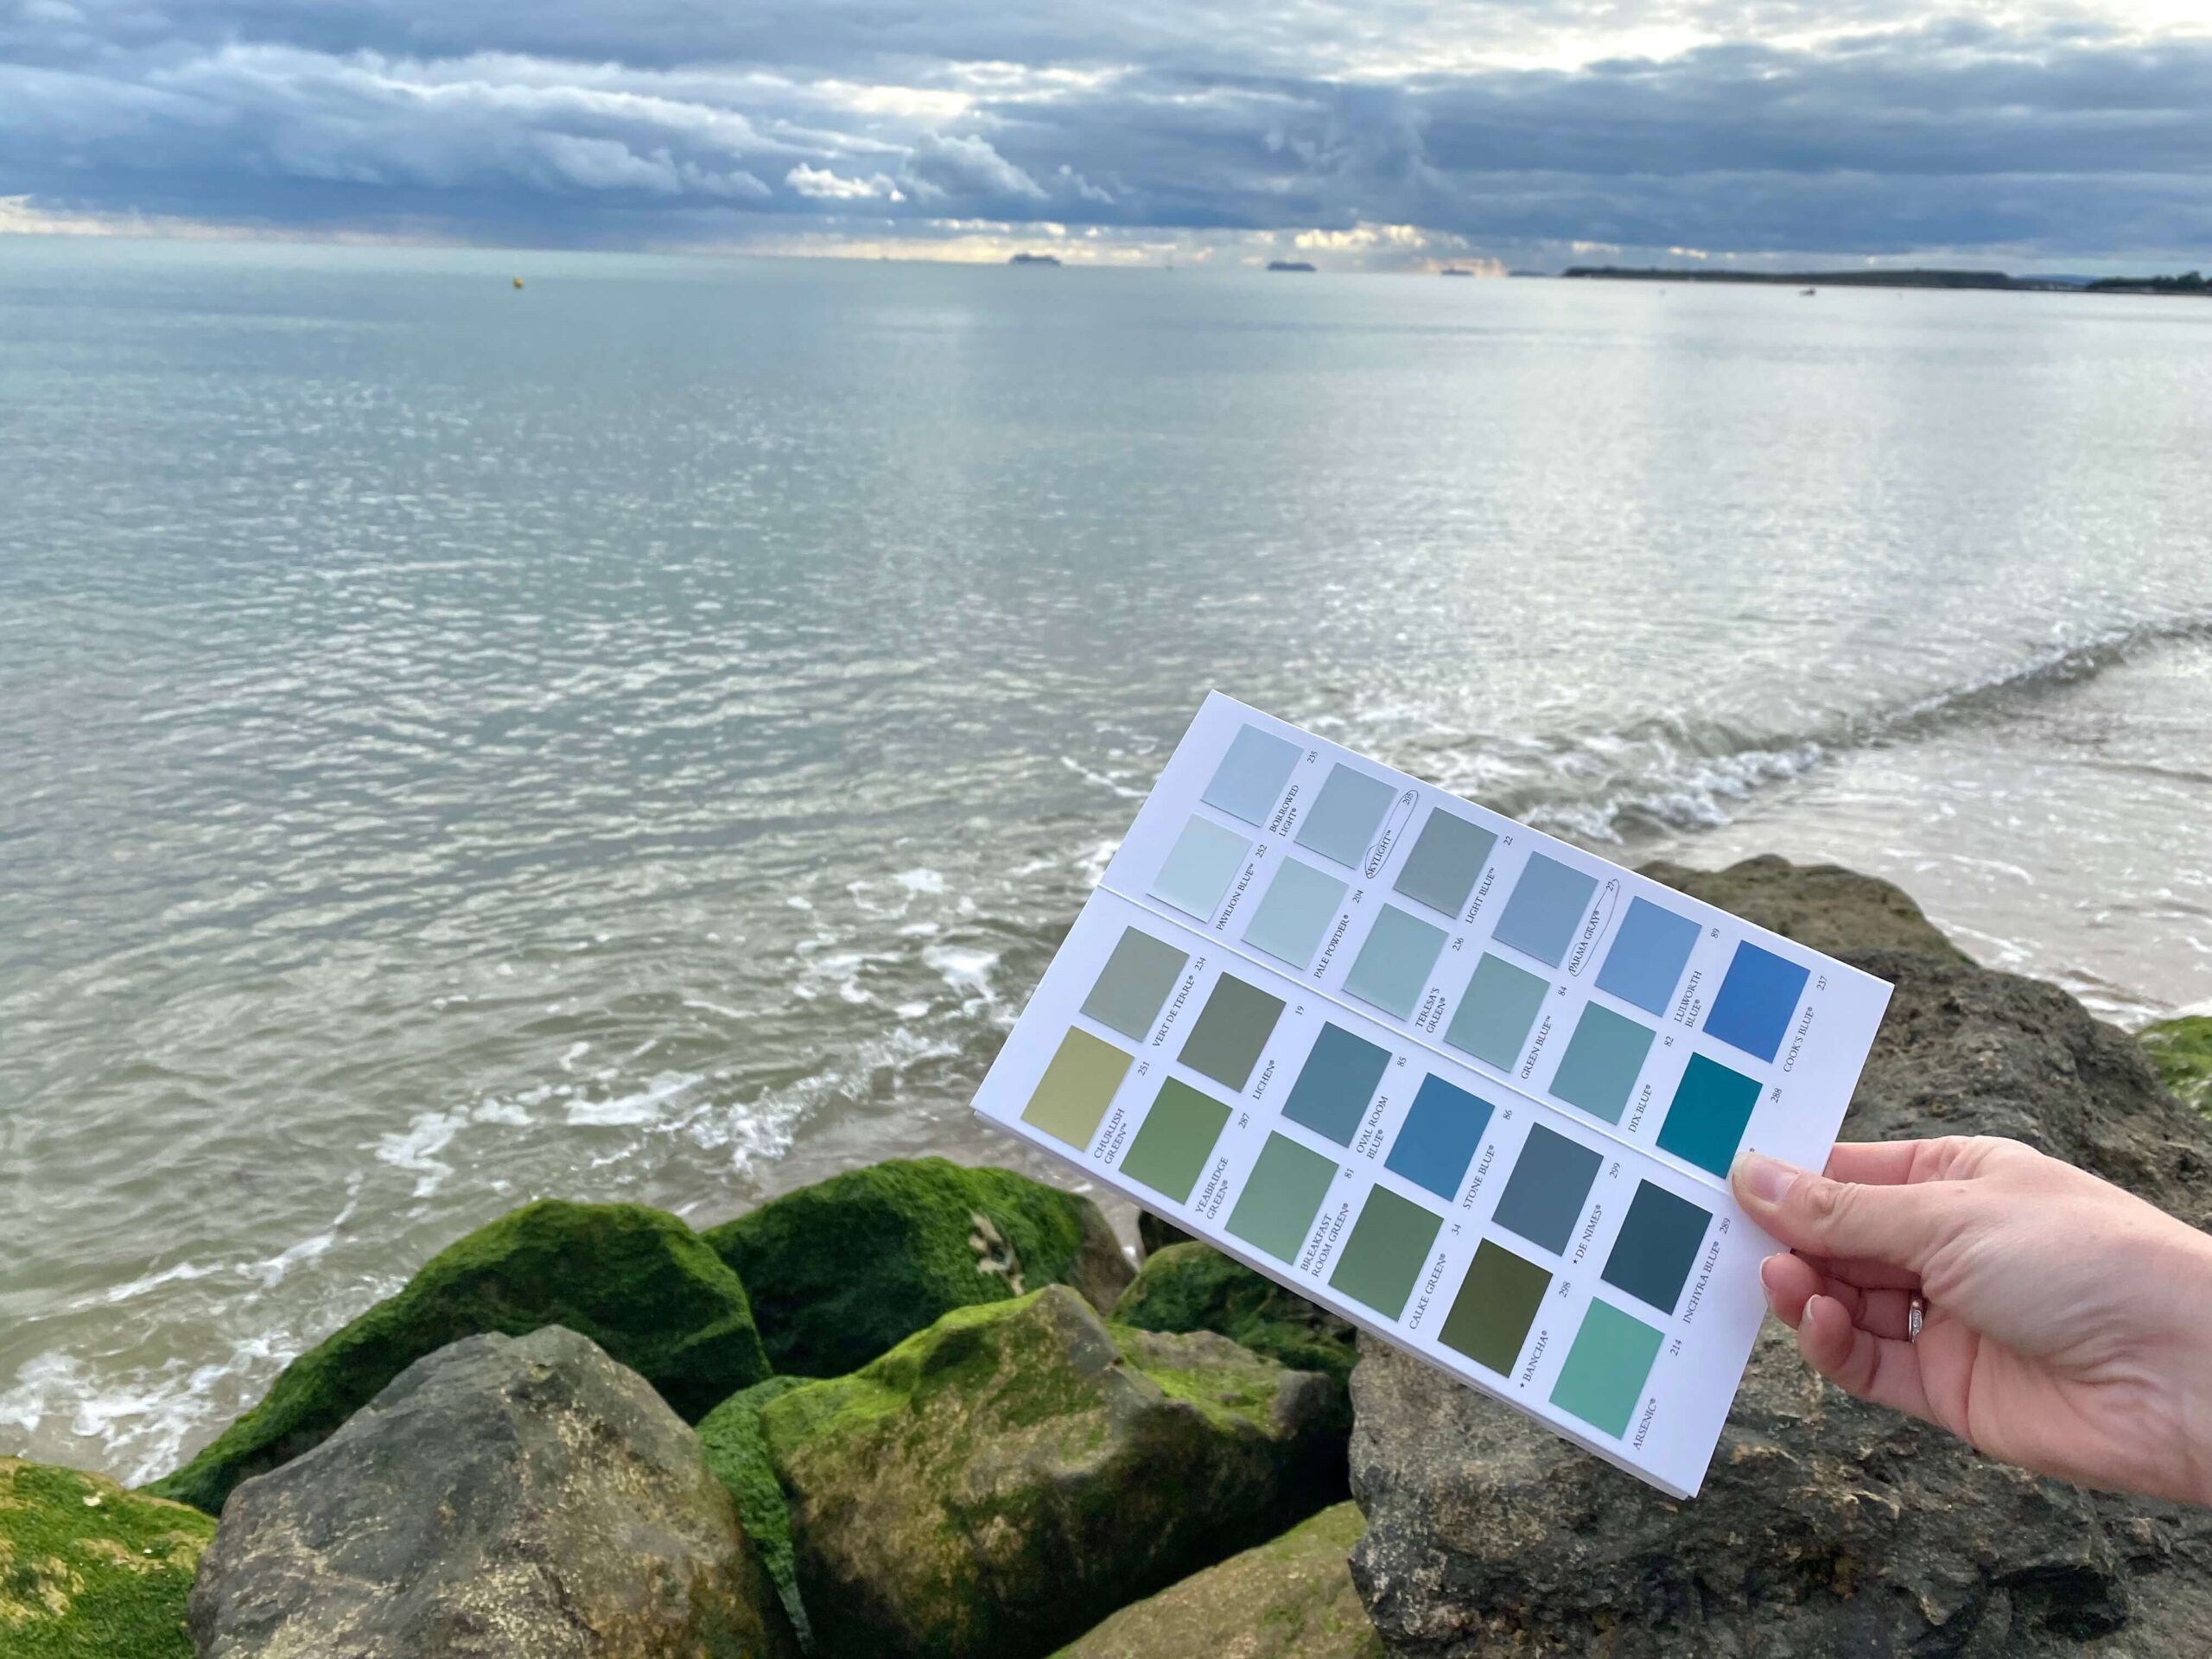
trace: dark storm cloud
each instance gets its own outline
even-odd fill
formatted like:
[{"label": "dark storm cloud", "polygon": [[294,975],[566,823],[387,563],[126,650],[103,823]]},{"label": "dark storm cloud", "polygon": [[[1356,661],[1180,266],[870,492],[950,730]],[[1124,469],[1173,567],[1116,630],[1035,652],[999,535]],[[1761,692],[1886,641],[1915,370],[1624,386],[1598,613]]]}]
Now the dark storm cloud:
[{"label": "dark storm cloud", "polygon": [[470,0],[336,7],[258,0],[0,0],[0,194],[61,209],[593,244],[761,239],[816,230],[928,237],[973,223],[1197,234],[1414,226],[1478,251],[1563,250],[1573,245],[1895,257],[1981,250],[2016,261],[2188,251],[2212,238],[2212,40],[2130,25],[2128,13],[2070,8],[1998,27],[1990,10],[1925,22],[1888,4],[1647,5],[1629,25],[1600,0],[1484,5],[1236,3],[1003,9],[973,3],[682,6],[563,0],[521,8]]}]

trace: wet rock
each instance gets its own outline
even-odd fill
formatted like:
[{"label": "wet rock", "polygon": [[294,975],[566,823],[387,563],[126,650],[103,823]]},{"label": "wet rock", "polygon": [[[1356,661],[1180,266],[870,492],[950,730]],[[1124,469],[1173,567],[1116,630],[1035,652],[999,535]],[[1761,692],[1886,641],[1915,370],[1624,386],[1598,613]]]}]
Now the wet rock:
[{"label": "wet rock", "polygon": [[234,1491],[191,1595],[189,1618],[203,1659],[788,1659],[795,1651],[769,1582],[695,1435],[643,1380],[573,1332],[550,1326],[524,1338],[472,1337],[417,1362],[321,1446]]},{"label": "wet rock", "polygon": [[1355,1327],[1313,1302],[1280,1286],[1208,1245],[1193,1242],[1166,1246],[1149,1255],[1114,1311],[1116,1322],[1142,1329],[1167,1332],[1212,1331],[1294,1370],[1318,1371],[1344,1385],[1357,1358]]},{"label": "wet rock", "polygon": [[770,1459],[759,1415],[765,1406],[810,1380],[788,1376],[773,1377],[732,1396],[700,1421],[697,1431],[709,1468],[730,1495],[741,1524],[758,1553],[802,1649],[813,1650],[812,1633],[798,1584],[793,1537],[786,1501]]},{"label": "wet rock", "polygon": [[214,1523],[197,1510],[126,1491],[102,1476],[0,1457],[0,1652],[13,1659],[191,1659],[193,1649],[184,1615],[197,1561],[214,1531]]}]

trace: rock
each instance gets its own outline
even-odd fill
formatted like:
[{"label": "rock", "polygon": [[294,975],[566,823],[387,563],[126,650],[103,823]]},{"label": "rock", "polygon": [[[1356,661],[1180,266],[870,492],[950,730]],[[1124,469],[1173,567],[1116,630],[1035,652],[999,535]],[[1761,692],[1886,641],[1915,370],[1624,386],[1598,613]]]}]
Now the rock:
[{"label": "rock", "polygon": [[193,1508],[126,1491],[102,1476],[0,1457],[0,1651],[12,1659],[191,1659],[193,1649],[184,1614],[196,1564],[215,1529],[213,1521]]},{"label": "rock", "polygon": [[1051,1283],[1071,1283],[1102,1312],[1109,1310],[1134,1271],[1103,1214],[1091,1201],[1001,1169],[963,1167],[941,1158],[880,1162],[796,1191],[703,1234],[747,1287],[770,1358],[778,1370],[826,1378],[853,1371],[953,1308],[1018,1297]]},{"label": "rock", "polygon": [[286,1367],[263,1401],[184,1466],[146,1489],[217,1514],[238,1481],[275,1468],[319,1443],[414,1361],[468,1335],[498,1332],[515,1337],[556,1324],[585,1335],[648,1381],[688,1420],[770,1373],[742,1285],[708,1244],[677,1217],[643,1206],[539,1201],[469,1234],[433,1258],[397,1295],[380,1303]]},{"label": "rock", "polygon": [[[1612,1658],[1910,1653],[1986,1657],[2104,1652],[2141,1659],[2199,1652],[2212,1606],[2212,1518],[2169,1505],[2086,1492],[1988,1462],[1940,1431],[1850,1399],[1803,1367],[1786,1332],[1770,1323],[1755,1352],[1701,1496],[1680,1503],[1589,1457],[1497,1403],[1379,1344],[1367,1344],[1353,1380],[1352,1485],[1370,1525],[1352,1556],[1352,1574],[1391,1653],[1445,1659],[1604,1653]],[[2203,1224],[2212,1128],[2164,1094],[2137,1045],[2050,986],[1980,969],[1948,944],[1893,887],[1831,868],[1802,869],[1768,857],[1710,875],[1662,866],[1650,874],[1893,981],[1897,991],[1844,1129],[1849,1138],[1991,1132],[2015,1135],[2107,1176]]]},{"label": "rock", "polygon": [[793,1537],[786,1501],[770,1460],[760,1420],[761,1408],[810,1379],[779,1375],[733,1395],[700,1421],[697,1431],[709,1467],[730,1496],[741,1524],[755,1548],[801,1649],[811,1652],[814,1643],[797,1580]]},{"label": "rock", "polygon": [[1138,1211],[1137,1230],[1141,1256],[1146,1257],[1173,1244],[1192,1242],[1193,1236],[1168,1221],[1149,1211],[1141,1209]]},{"label": "rock", "polygon": [[2163,1081],[2177,1097],[2202,1114],[2212,1116],[2212,1016],[2190,1015],[2156,1023],[2138,1033],[2140,1042]]},{"label": "rock", "polygon": [[468,1338],[416,1363],[321,1446],[233,1491],[191,1596],[189,1618],[201,1659],[788,1659],[795,1650],[765,1574],[694,1434],[645,1382],[582,1336],[556,1325],[516,1339],[496,1334]]},{"label": "rock", "polygon": [[1364,1524],[1355,1504],[1344,1503],[1322,1511],[1278,1539],[1251,1548],[1117,1613],[1062,1651],[1057,1659],[1382,1659],[1384,1651],[1351,1580],[1345,1556],[1361,1535]]},{"label": "rock", "polygon": [[823,1652],[924,1659],[1033,1659],[1073,1638],[1119,1607],[1266,1537],[1342,1494],[1342,1472],[1329,1430],[1331,1383],[1315,1374],[1289,1371],[1214,1334],[1168,1335],[1107,1326],[1073,1290],[1052,1286],[1018,1300],[957,1310],[855,1375],[800,1387],[766,1405],[760,1420],[777,1476],[791,1500],[801,1588]]},{"label": "rock", "polygon": [[1115,1309],[1116,1322],[1146,1330],[1179,1332],[1213,1331],[1290,1369],[1321,1372],[1343,1386],[1357,1360],[1357,1330],[1346,1321],[1202,1243],[1173,1243],[1149,1255]]}]

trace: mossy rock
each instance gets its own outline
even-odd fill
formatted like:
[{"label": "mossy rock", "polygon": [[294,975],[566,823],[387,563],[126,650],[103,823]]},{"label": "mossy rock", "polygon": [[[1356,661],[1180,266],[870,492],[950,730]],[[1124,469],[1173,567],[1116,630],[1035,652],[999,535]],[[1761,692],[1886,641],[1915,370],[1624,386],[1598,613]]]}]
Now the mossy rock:
[{"label": "mossy rock", "polygon": [[1347,1556],[1363,1532],[1364,1522],[1354,1503],[1345,1502],[1322,1511],[1280,1537],[1254,1548],[1121,1611],[1060,1653],[1060,1659],[1383,1659],[1386,1654],[1351,1578]]},{"label": "mossy rock", "polygon": [[1294,1370],[1319,1371],[1344,1387],[1357,1357],[1356,1328],[1346,1321],[1204,1243],[1170,1244],[1149,1256],[1116,1306],[1114,1317],[1121,1324],[1160,1332],[1213,1331]]},{"label": "mossy rock", "polygon": [[546,1199],[524,1207],[464,1237],[433,1258],[399,1294],[373,1307],[285,1368],[263,1401],[182,1468],[145,1489],[216,1514],[238,1482],[269,1471],[319,1444],[415,1360],[467,1336],[494,1333],[517,1337],[557,1324],[588,1338],[619,1362],[642,1375],[686,1421],[696,1421],[722,1399],[771,1374],[741,1282],[707,1243],[674,1216],[634,1205],[582,1205]]},{"label": "mossy rock", "polygon": [[1279,1531],[1284,1524],[1344,1497],[1343,1447],[1332,1420],[1333,1385],[1319,1375],[1290,1370],[1212,1333],[1166,1334],[1107,1325],[1073,1290],[1054,1286],[1017,1300],[957,1309],[853,1376],[802,1386],[770,1402],[760,1414],[769,1459],[791,1504],[800,1586],[823,1652],[923,1659],[1035,1659],[1079,1635],[1112,1611]]},{"label": "mossy rock", "polygon": [[813,1651],[812,1634],[798,1584],[792,1531],[786,1501],[770,1460],[760,1419],[763,1407],[809,1381],[802,1377],[779,1376],[741,1391],[715,1408],[696,1426],[709,1466],[730,1495],[742,1527],[759,1554],[803,1650]]},{"label": "mossy rock", "polygon": [[1109,1309],[1132,1272],[1109,1224],[1091,1201],[1003,1169],[963,1167],[940,1158],[881,1162],[798,1190],[702,1234],[745,1282],[768,1354],[778,1372],[833,1377],[855,1370],[955,1307],[1010,1300],[1052,1283],[1071,1283],[1099,1308]]},{"label": "mossy rock", "polygon": [[1148,1211],[1141,1210],[1138,1216],[1137,1230],[1141,1253],[1145,1259],[1173,1244],[1192,1242],[1193,1236],[1171,1222]]},{"label": "mossy rock", "polygon": [[0,1653],[10,1659],[192,1659],[194,1645],[185,1623],[186,1605],[199,1559],[215,1532],[215,1522],[194,1509],[130,1492],[97,1475],[0,1457]]},{"label": "mossy rock", "polygon": [[2188,1015],[2158,1022],[2138,1033],[2140,1042],[2167,1088],[2177,1097],[2197,1110],[2212,1117],[2212,1016]]}]

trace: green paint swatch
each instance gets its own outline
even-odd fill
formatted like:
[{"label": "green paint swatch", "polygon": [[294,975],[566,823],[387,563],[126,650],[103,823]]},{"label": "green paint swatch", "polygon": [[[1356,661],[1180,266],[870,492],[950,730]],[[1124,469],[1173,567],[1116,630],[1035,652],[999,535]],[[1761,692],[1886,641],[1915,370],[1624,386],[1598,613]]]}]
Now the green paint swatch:
[{"label": "green paint swatch", "polygon": [[1351,995],[1404,1019],[1411,1014],[1446,939],[1445,931],[1392,905],[1382,906],[1345,980],[1345,989]]},{"label": "green paint swatch", "polygon": [[1185,952],[1133,927],[1126,928],[1081,1009],[1083,1014],[1141,1042],[1146,1038],[1188,959]]},{"label": "green paint swatch", "polygon": [[1608,1122],[1618,1123],[1655,1037],[1653,1030],[1594,1002],[1586,1006],[1549,1088],[1552,1094]]},{"label": "green paint swatch", "polygon": [[1485,952],[1445,1033],[1445,1042],[1501,1070],[1510,1071],[1516,1065],[1549,986],[1548,980]]},{"label": "green paint swatch", "polygon": [[1440,1217],[1379,1185],[1372,1189],[1330,1279],[1332,1287],[1393,1319],[1399,1317],[1424,1264],[1441,1224]]},{"label": "green paint swatch", "polygon": [[1688,1062],[1656,1141],[1662,1148],[1717,1175],[1726,1176],[1762,1089],[1758,1082],[1701,1054],[1694,1054]]},{"label": "green paint swatch", "polygon": [[1512,1370],[1551,1281],[1548,1272],[1488,1239],[1479,1246],[1439,1336],[1443,1344],[1494,1372],[1508,1376]]},{"label": "green paint swatch", "polygon": [[1081,1029],[1071,1027],[1064,1038],[1021,1115],[1023,1121],[1080,1150],[1087,1148],[1132,1060],[1132,1055]]},{"label": "green paint swatch", "polygon": [[1286,1263],[1294,1261],[1306,1241],[1337,1169],[1333,1161],[1281,1135],[1271,1133],[1227,1222],[1227,1232]]},{"label": "green paint swatch", "polygon": [[1230,1116],[1231,1109],[1175,1078],[1167,1079],[1122,1159],[1121,1173],[1178,1203],[1186,1202]]},{"label": "green paint swatch", "polygon": [[1625,1433],[1663,1339],[1661,1332],[1593,1298],[1550,1395],[1552,1402],[1580,1420],[1618,1439]]},{"label": "green paint swatch", "polygon": [[1179,1057],[1181,1063],[1231,1090],[1241,1093],[1284,1007],[1282,1001],[1224,972],[1220,977],[1184,1044]]},{"label": "green paint swatch", "polygon": [[1394,886],[1395,891],[1456,918],[1463,909],[1496,842],[1495,833],[1440,809],[1430,813]]}]

